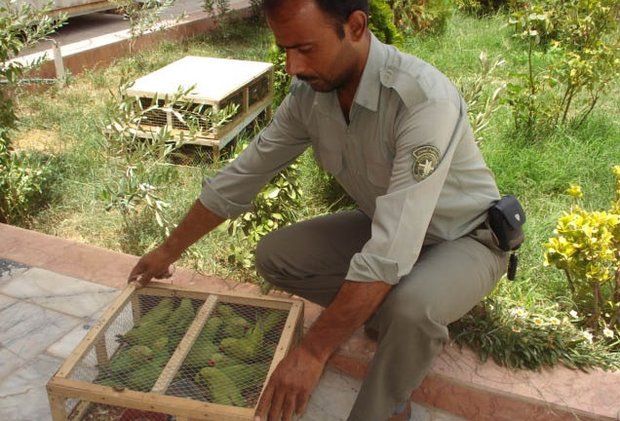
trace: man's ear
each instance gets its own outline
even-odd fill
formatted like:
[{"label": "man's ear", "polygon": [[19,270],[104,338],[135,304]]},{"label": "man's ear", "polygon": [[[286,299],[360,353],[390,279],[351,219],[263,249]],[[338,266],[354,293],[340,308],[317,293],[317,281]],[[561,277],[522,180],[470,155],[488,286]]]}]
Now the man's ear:
[{"label": "man's ear", "polygon": [[367,26],[367,14],[360,10],[356,10],[350,14],[345,25],[348,29],[353,41],[358,41],[363,38],[366,32]]}]

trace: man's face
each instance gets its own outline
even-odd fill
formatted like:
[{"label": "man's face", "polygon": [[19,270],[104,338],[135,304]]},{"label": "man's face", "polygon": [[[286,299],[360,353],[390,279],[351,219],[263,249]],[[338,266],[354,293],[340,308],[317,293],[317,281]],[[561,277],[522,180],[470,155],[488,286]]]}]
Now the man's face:
[{"label": "man's face", "polygon": [[278,10],[267,15],[267,20],[276,38],[276,43],[286,51],[286,69],[289,74],[307,82],[315,91],[326,92],[343,87],[353,76],[356,66],[356,54],[350,42],[348,31],[345,24],[345,36],[342,40],[338,35],[334,21],[322,11],[318,7],[313,0],[296,0],[287,2]]}]

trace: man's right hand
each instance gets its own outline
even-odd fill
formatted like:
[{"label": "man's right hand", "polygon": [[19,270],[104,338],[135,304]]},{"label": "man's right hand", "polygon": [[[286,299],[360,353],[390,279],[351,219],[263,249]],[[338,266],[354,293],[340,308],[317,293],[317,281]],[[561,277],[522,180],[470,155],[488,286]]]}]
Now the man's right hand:
[{"label": "man's right hand", "polygon": [[172,264],[180,257],[185,250],[204,235],[212,230],[226,219],[219,216],[202,205],[197,199],[192,207],[180,223],[166,240],[162,244],[152,251],[143,256],[132,270],[128,278],[128,283],[135,282],[138,288],[144,286],[153,278],[159,279],[171,276],[169,269]]},{"label": "man's right hand", "polygon": [[159,279],[168,278],[171,276],[170,267],[178,257],[171,255],[164,247],[160,246],[159,247],[144,255],[138,262],[132,270],[128,278],[128,283],[135,282],[137,287],[143,287],[153,278]]}]

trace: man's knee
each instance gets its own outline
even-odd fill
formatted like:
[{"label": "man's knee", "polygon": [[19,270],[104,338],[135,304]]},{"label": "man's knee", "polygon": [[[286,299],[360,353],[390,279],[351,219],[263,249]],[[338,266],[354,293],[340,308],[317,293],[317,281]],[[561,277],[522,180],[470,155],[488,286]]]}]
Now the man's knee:
[{"label": "man's knee", "polygon": [[275,283],[271,280],[276,277],[278,265],[275,263],[276,257],[279,253],[279,248],[277,245],[278,242],[274,232],[262,237],[257,246],[255,252],[255,264],[257,272],[268,282]]},{"label": "man's knee", "polygon": [[387,299],[381,309],[380,314],[380,324],[384,327],[388,326],[399,331],[404,335],[411,334],[421,334],[428,337],[443,340],[447,339],[447,328],[445,324],[434,315],[432,299],[422,292],[418,294],[398,294],[398,289],[393,289],[394,294]]}]

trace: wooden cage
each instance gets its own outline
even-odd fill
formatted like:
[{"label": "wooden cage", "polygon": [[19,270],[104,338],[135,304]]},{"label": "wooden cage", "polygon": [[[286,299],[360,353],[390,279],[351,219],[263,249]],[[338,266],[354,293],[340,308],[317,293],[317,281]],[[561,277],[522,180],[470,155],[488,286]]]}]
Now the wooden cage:
[{"label": "wooden cage", "polygon": [[[256,406],[269,376],[294,343],[298,342],[302,334],[303,316],[303,302],[295,299],[201,292],[189,288],[160,283],[152,283],[138,290],[132,285],[127,286],[108,308],[47,384],[48,393],[53,420],[127,420],[140,418],[125,416],[132,411],[147,411],[148,419],[167,420],[173,415],[177,421],[197,420],[253,420]],[[234,332],[239,341],[260,337],[258,351],[253,354],[254,362],[248,362],[247,354],[228,357],[228,350],[223,343],[230,345],[234,342],[228,332]],[[227,382],[216,384],[209,376],[218,370],[236,382],[248,380],[251,384],[237,384],[234,391],[226,391]],[[129,365],[120,364],[122,358],[138,348],[146,351]],[[149,381],[136,375],[150,366],[159,367]],[[254,373],[234,378],[232,373],[248,372],[249,367],[263,367],[260,375]],[[216,330],[220,336],[209,337],[215,347],[205,352],[206,342],[200,342]],[[181,323],[178,316],[184,306],[186,323]],[[226,357],[241,363],[223,365]],[[143,334],[141,346],[137,338],[141,328]],[[108,416],[97,417],[97,413],[108,413]],[[158,318],[152,317],[159,308]],[[209,327],[218,326],[207,334]],[[174,341],[170,341],[171,335],[177,335]],[[162,358],[154,365],[159,354]],[[205,358],[211,358],[205,366]]]},{"label": "wooden cage", "polygon": [[[151,138],[153,131],[167,125],[175,137],[183,137],[186,143],[204,145],[213,147],[217,153],[247,126],[263,112],[270,118],[270,106],[273,99],[273,67],[272,63],[205,57],[187,56],[136,80],[125,92],[126,96],[138,98],[139,107],[143,110],[156,107],[147,113],[132,130],[138,137]],[[191,89],[190,93],[183,99],[184,105],[175,104],[171,107],[166,107],[166,101],[181,89]],[[218,122],[216,115],[225,111],[227,107],[235,110],[228,120]],[[193,137],[190,125],[193,121]]]}]

